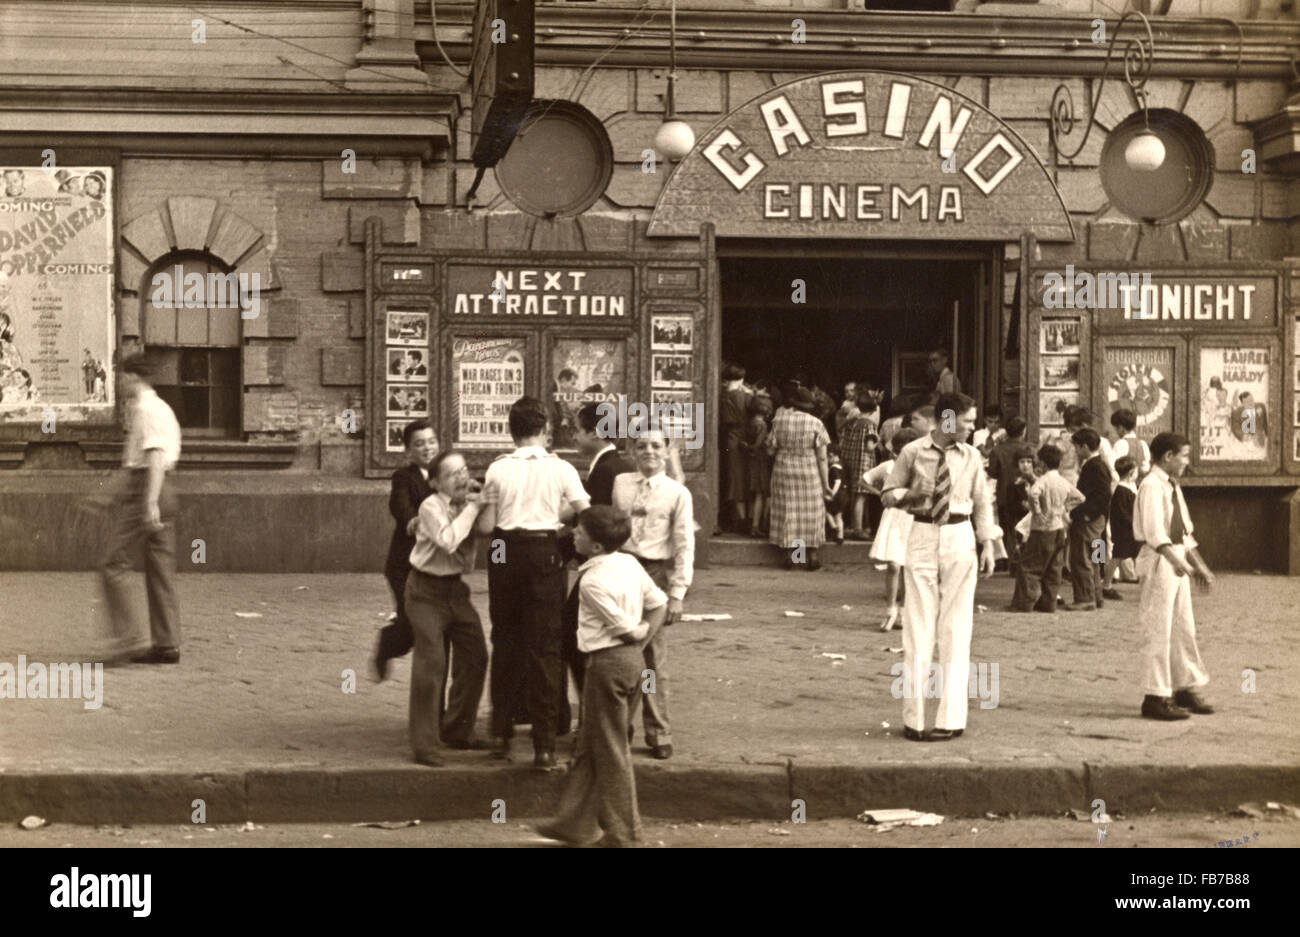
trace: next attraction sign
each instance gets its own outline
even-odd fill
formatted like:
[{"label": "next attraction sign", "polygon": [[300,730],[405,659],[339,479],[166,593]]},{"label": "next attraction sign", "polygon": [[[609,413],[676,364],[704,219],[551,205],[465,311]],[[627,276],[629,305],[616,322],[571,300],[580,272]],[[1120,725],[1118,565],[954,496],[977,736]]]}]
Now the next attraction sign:
[{"label": "next attraction sign", "polygon": [[704,134],[666,182],[647,231],[650,236],[695,236],[703,222],[713,222],[718,236],[1014,240],[1025,230],[1046,241],[1073,241],[1072,223],[1048,171],[1016,132],[981,105],[943,85],[906,75],[869,70],[820,75],[781,85],[740,106]]}]

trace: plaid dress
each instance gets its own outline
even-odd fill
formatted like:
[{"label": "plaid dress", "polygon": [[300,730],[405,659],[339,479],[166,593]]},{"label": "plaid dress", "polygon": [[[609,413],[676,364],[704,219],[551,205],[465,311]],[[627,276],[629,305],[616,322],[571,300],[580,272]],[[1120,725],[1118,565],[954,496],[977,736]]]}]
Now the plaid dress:
[{"label": "plaid dress", "polygon": [[824,543],[825,507],[815,447],[829,445],[829,435],[825,425],[812,415],[790,408],[782,408],[776,411],[770,434],[776,449],[771,480],[771,513],[770,542],[785,549],[793,548],[797,539],[808,549],[817,549]]},{"label": "plaid dress", "polygon": [[877,434],[875,415],[860,415],[844,424],[841,436],[840,450],[844,468],[847,492],[850,496],[862,490],[862,475],[875,466],[875,441],[869,439]]}]

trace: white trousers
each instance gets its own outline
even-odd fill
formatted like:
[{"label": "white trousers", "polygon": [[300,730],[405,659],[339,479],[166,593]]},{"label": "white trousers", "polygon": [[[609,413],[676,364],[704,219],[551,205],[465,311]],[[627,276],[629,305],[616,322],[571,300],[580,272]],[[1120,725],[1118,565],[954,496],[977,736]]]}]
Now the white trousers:
[{"label": "white trousers", "polygon": [[904,571],[907,585],[903,612],[904,682],[904,725],[920,732],[925,729],[925,697],[937,637],[941,694],[935,721],[936,728],[953,730],[965,728],[968,702],[969,655],[973,621],[973,604],[978,571],[975,536],[971,522],[941,525],[914,522],[908,541]]},{"label": "white trousers", "polygon": [[[1169,698],[1175,690],[1201,687],[1209,682],[1196,642],[1191,592],[1191,576],[1176,576],[1172,565],[1156,552],[1144,546],[1137,560],[1137,570],[1141,583],[1139,619],[1144,641],[1141,682],[1144,694]],[[1173,549],[1180,558],[1185,558],[1185,547],[1176,544]]]}]

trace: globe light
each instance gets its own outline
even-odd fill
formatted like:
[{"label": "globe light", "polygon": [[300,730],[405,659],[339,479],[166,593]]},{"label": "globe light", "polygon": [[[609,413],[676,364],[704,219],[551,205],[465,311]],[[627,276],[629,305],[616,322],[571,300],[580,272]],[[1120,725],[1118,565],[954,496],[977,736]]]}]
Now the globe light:
[{"label": "globe light", "polygon": [[662,124],[655,135],[653,143],[655,150],[670,160],[679,160],[686,156],[695,145],[695,136],[690,126],[683,121],[675,119],[669,119]]},{"label": "globe light", "polygon": [[1159,169],[1163,164],[1166,154],[1166,148],[1158,136],[1148,128],[1144,128],[1131,139],[1126,146],[1124,156],[1126,164],[1135,171],[1152,172]]}]

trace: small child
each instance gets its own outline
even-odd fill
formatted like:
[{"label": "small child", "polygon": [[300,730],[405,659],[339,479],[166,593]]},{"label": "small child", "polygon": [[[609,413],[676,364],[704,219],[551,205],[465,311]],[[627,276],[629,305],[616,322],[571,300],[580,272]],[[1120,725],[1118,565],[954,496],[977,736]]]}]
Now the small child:
[{"label": "small child", "polygon": [[863,381],[856,384],[856,415],[845,422],[840,437],[841,454],[844,468],[846,507],[850,507],[850,527],[847,536],[849,540],[866,541],[871,538],[864,526],[866,494],[861,485],[861,479],[874,465],[880,415],[877,392]]},{"label": "small child", "polygon": [[[886,589],[889,605],[887,614],[880,627],[881,632],[901,628],[900,609],[903,598],[903,582],[901,573],[905,560],[907,544],[914,517],[905,509],[887,506],[882,512],[880,522],[869,552],[871,558],[884,563],[887,569]],[[902,448],[922,435],[914,429],[905,426],[893,435],[890,441],[890,450],[895,458],[884,461],[863,475],[864,489],[878,496]]]},{"label": "small child", "polygon": [[668,598],[633,556],[619,551],[632,533],[629,518],[611,506],[595,506],[581,512],[575,532],[575,551],[590,558],[580,567],[578,648],[587,656],[582,695],[582,714],[573,761],[569,769],[556,818],[535,828],[543,836],[576,845],[634,846],[641,833],[628,733],[629,703],[639,694],[645,644],[653,638],[665,620]]},{"label": "small child", "polygon": [[1028,444],[1022,444],[1015,449],[1017,475],[1008,488],[1003,524],[1004,536],[1009,557],[1009,568],[1016,582],[1012,605],[1023,605],[1022,584],[1018,573],[1024,541],[1016,527],[1030,512],[1031,501],[1030,492],[1033,485],[1038,479],[1035,469],[1033,450]]},{"label": "small child", "polygon": [[1038,459],[1047,471],[1030,487],[1030,534],[1021,552],[1017,586],[1018,601],[1008,607],[1008,611],[1055,613],[1057,605],[1057,594],[1060,587],[1067,543],[1067,520],[1069,511],[1084,502],[1084,495],[1059,473],[1062,457],[1062,451],[1050,442],[1038,449]]},{"label": "small child", "polygon": [[1115,469],[1121,480],[1111,496],[1110,525],[1112,542],[1111,561],[1108,565],[1103,596],[1108,599],[1116,600],[1123,598],[1114,587],[1116,576],[1122,565],[1132,566],[1139,552],[1139,545],[1135,539],[1133,528],[1133,514],[1136,497],[1139,463],[1132,456],[1126,455],[1117,459]]},{"label": "small child", "polygon": [[826,509],[828,526],[835,531],[834,541],[838,544],[842,544],[845,538],[843,512],[848,500],[848,492],[845,486],[845,478],[844,467],[839,454],[839,447],[833,444],[828,447],[828,480],[830,487],[830,494],[824,498]]}]

